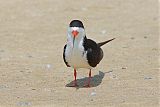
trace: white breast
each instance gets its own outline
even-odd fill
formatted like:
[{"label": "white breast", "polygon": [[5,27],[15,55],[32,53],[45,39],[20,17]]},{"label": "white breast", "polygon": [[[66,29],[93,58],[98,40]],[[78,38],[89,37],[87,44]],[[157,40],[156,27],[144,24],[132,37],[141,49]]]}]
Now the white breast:
[{"label": "white breast", "polygon": [[76,44],[74,48],[70,45],[68,44],[66,48],[65,54],[65,58],[68,63],[68,64],[74,68],[86,68],[90,69],[92,67],[88,64],[87,57],[86,59],[87,52],[85,51],[84,50],[83,44],[82,46],[83,41],[81,41],[77,46]]}]

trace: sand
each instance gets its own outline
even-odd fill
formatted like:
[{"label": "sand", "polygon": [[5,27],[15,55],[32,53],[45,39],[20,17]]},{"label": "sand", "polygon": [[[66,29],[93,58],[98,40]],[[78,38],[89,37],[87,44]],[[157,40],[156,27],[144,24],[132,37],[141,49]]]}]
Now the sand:
[{"label": "sand", "polygon": [[[109,107],[158,107],[160,95],[159,90],[159,72],[160,66],[158,65],[159,53],[159,38],[158,25],[159,21],[158,12],[158,1],[154,0],[89,0],[91,1],[82,0],[78,1],[74,0],[19,0],[1,0],[0,3],[0,106],[5,107],[21,106],[52,107]],[[87,37],[99,42],[113,38],[117,38],[114,41],[102,47],[104,51],[104,58],[96,68],[92,69],[92,86],[89,88],[82,87],[88,76],[89,69],[78,69],[78,81],[80,88],[66,87],[66,85],[73,81],[73,69],[66,67],[62,59],[63,47],[66,42],[67,27],[72,19],[80,19],[84,24],[87,35]]]}]

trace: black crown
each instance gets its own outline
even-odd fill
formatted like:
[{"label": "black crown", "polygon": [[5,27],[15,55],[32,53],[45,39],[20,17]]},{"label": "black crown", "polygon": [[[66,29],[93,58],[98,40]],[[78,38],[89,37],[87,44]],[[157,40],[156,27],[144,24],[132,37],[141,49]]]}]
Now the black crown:
[{"label": "black crown", "polygon": [[83,23],[79,20],[73,20],[71,21],[69,26],[72,27],[79,27],[84,28]]}]

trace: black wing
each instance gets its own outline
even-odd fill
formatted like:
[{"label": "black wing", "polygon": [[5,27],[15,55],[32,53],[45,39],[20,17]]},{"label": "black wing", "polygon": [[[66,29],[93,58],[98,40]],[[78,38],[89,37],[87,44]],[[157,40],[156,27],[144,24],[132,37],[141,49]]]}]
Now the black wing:
[{"label": "black wing", "polygon": [[70,67],[70,65],[68,65],[68,63],[65,58],[65,53],[67,44],[66,46],[65,44],[63,54],[63,59],[67,67]]},{"label": "black wing", "polygon": [[95,67],[96,67],[96,65],[100,62],[103,57],[103,52],[101,48],[97,45],[97,43],[90,39],[87,39],[85,36],[84,41],[84,45],[83,43],[85,50],[86,52],[87,50],[87,59],[90,66]]}]

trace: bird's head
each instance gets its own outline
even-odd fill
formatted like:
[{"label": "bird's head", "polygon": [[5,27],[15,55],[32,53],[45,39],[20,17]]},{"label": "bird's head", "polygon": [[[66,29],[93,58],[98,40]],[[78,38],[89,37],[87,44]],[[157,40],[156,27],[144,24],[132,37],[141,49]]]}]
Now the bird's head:
[{"label": "bird's head", "polygon": [[83,24],[80,20],[72,20],[69,25],[68,30],[68,41],[70,42],[73,47],[75,46],[73,45],[78,45],[81,40],[85,37],[85,32]]}]

